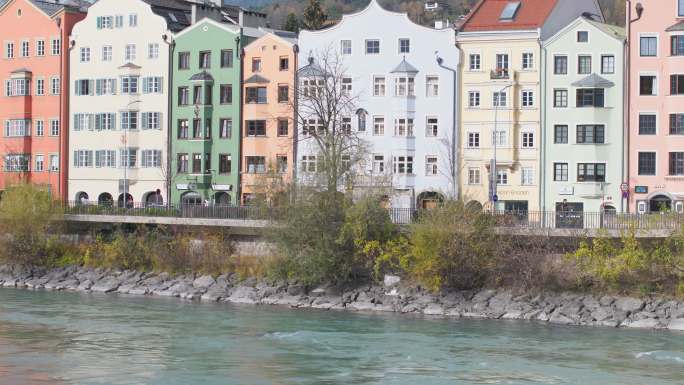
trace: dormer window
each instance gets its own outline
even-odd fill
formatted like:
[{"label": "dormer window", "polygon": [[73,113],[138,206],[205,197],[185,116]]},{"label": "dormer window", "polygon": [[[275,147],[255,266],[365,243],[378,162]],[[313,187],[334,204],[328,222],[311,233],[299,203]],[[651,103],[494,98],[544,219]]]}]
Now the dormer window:
[{"label": "dormer window", "polygon": [[502,21],[509,22],[513,21],[520,7],[521,3],[520,1],[509,1],[504,8],[500,16],[499,20]]},{"label": "dormer window", "polygon": [[587,43],[589,39],[588,32],[589,31],[578,31],[577,34],[577,42],[580,43]]}]

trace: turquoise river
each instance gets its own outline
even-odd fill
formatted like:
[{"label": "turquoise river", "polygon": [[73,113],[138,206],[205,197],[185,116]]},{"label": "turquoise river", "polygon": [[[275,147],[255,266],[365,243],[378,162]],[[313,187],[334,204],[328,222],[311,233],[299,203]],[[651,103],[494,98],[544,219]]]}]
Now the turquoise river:
[{"label": "turquoise river", "polygon": [[274,307],[210,304],[168,299],[6,289],[0,289],[0,385],[55,384],[245,384],[403,384],[407,385],[460,384],[684,384],[684,333],[658,331],[615,330],[607,328],[563,327],[516,321],[458,320],[386,314],[364,314],[328,311],[294,310]]}]

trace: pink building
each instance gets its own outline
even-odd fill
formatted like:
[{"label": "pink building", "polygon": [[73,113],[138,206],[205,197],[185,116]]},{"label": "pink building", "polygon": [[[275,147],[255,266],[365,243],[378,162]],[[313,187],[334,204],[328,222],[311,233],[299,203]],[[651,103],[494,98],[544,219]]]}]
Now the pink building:
[{"label": "pink building", "polygon": [[684,213],[684,0],[627,0],[628,31],[630,40],[629,99],[630,128],[629,151],[629,193],[630,211],[642,213],[672,210]]},{"label": "pink building", "polygon": [[66,199],[67,144],[68,110],[69,38],[73,25],[86,15],[76,4],[88,5],[79,1],[63,2],[55,0],[0,0],[0,25],[2,29],[0,36],[0,79],[2,83],[2,92],[0,96],[0,123],[2,127],[0,138],[0,191],[13,183],[21,181],[47,186],[55,198]]}]

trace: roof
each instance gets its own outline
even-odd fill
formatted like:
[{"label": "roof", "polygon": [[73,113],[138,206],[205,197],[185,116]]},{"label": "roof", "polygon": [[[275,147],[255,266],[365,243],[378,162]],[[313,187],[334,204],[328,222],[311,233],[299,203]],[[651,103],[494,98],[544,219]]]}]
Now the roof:
[{"label": "roof", "polygon": [[32,71],[28,68],[24,67],[11,71],[11,73],[32,73]]},{"label": "roof", "polygon": [[[53,15],[64,9],[74,11],[80,11],[85,12],[87,8],[92,4],[84,0],[62,0],[58,3],[54,1],[40,0],[28,0],[33,4],[39,9],[43,12],[49,16]],[[0,0],[0,8],[1,8],[12,0]]]},{"label": "roof", "polygon": [[610,88],[614,86],[614,83],[600,76],[593,72],[592,74],[578,81],[572,83],[572,86],[578,87],[589,88]]},{"label": "roof", "polygon": [[257,39],[268,34],[271,34],[280,38],[292,45],[297,44],[297,34],[293,32],[288,31],[280,30],[264,27],[255,27],[243,26],[243,35]]},{"label": "roof", "polygon": [[130,62],[128,62],[118,67],[121,69],[141,69],[142,67]]},{"label": "roof", "polygon": [[[460,30],[464,32],[492,31],[497,30],[529,30],[541,28],[555,7],[559,0],[480,0],[470,12],[461,26]],[[501,20],[502,13],[509,3],[514,3],[519,1],[520,5],[512,20]]]},{"label": "roof", "polygon": [[400,63],[395,69],[390,72],[393,73],[412,73],[414,74],[420,72],[415,67],[406,61],[405,56]]},{"label": "roof", "polygon": [[252,75],[252,76],[245,80],[245,83],[250,83],[265,84],[270,82],[269,80],[257,74]]},{"label": "roof", "polygon": [[313,57],[308,58],[308,64],[298,70],[299,77],[318,77],[316,76],[324,77],[326,76],[326,72],[318,66],[315,62]]},{"label": "roof", "polygon": [[203,71],[195,74],[191,76],[189,80],[192,81],[198,81],[213,82],[214,79],[212,75],[205,70]]},{"label": "roof", "polygon": [[190,3],[184,0],[142,0],[151,6],[154,13],[162,17],[166,20],[167,26],[172,32],[178,32],[191,25],[191,16],[192,8]]},{"label": "roof", "polygon": [[608,35],[612,36],[619,39],[626,39],[626,32],[625,28],[618,26],[605,23],[597,21],[587,18],[585,18],[586,21],[602,31]]},{"label": "roof", "polygon": [[666,32],[680,31],[684,31],[684,20],[683,20],[671,26],[666,29]]}]

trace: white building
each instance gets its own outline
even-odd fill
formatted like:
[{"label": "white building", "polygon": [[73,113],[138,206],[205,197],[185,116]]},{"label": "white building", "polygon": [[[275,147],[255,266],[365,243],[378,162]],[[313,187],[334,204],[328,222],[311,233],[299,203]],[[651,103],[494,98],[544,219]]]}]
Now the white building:
[{"label": "white building", "polygon": [[[412,208],[429,205],[440,197],[456,197],[458,183],[455,164],[458,133],[457,96],[459,53],[455,46],[455,32],[450,28],[437,30],[415,24],[404,14],[387,11],[380,7],[376,0],[372,0],[368,6],[360,12],[344,16],[337,25],[318,31],[301,31],[299,38],[300,54],[299,63],[305,67],[311,58],[319,58],[324,55],[342,59],[345,76],[343,83],[358,97],[357,115],[351,119],[352,127],[371,146],[366,172],[374,176],[386,175],[392,182],[393,193],[390,199],[393,207]],[[297,153],[299,178],[305,178],[307,165],[315,154],[315,145],[304,137],[300,126]],[[300,86],[305,79],[300,72]]]},{"label": "white building", "polygon": [[169,172],[168,160],[169,68],[169,57],[172,33],[185,27],[191,22],[190,5],[181,1],[135,0],[99,0],[90,7],[86,18],[75,25],[72,32],[70,54],[71,68],[69,146],[71,159],[68,176],[69,199],[103,203],[112,201],[122,203],[128,191],[127,202],[166,201]]}]

